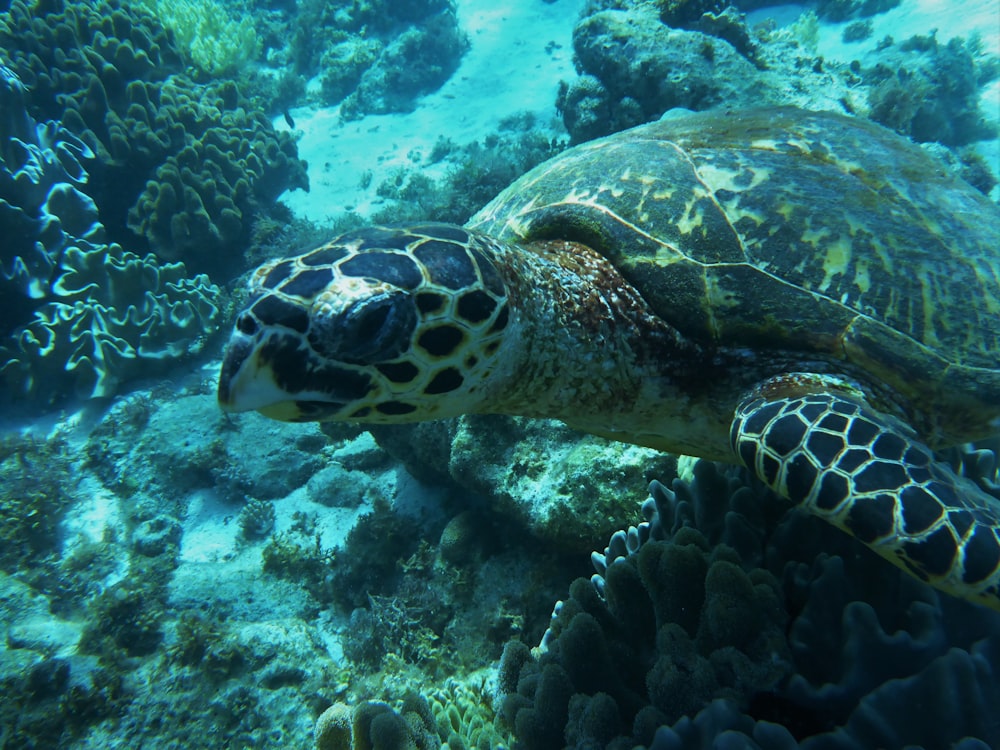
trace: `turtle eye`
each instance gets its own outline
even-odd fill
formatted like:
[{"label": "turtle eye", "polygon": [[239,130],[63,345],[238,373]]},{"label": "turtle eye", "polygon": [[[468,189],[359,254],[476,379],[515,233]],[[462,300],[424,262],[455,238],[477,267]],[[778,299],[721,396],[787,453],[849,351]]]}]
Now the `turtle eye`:
[{"label": "turtle eye", "polygon": [[389,319],[394,307],[382,301],[369,303],[354,311],[352,324],[356,338],[360,341],[372,341],[376,339]]},{"label": "turtle eye", "polygon": [[417,317],[416,307],[410,294],[392,293],[357,301],[341,314],[328,319],[314,318],[308,336],[310,343],[316,351],[331,359],[358,364],[367,364],[379,362],[399,356],[410,344]]},{"label": "turtle eye", "polygon": [[253,316],[248,313],[243,313],[236,319],[236,329],[247,336],[252,336],[256,333],[258,326]]}]

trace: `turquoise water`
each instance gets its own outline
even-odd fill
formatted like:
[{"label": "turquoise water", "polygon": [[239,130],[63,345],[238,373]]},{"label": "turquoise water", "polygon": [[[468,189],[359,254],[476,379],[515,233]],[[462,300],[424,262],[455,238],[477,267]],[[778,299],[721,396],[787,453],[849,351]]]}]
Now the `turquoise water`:
[{"label": "turquoise water", "polygon": [[[464,223],[522,174],[578,145],[669,115],[789,106],[868,120],[921,146],[930,166],[883,174],[879,135],[849,170],[916,205],[914,238],[947,235],[934,210],[971,229],[939,239],[940,267],[971,274],[959,301],[928,281],[899,234],[889,262],[869,249],[889,234],[888,209],[876,201],[850,216],[817,143],[818,179],[719,161],[700,175],[721,206],[747,185],[802,185],[800,192],[760,187],[761,209],[784,217],[769,234],[825,243],[834,231],[851,235],[815,267],[817,288],[848,262],[873,318],[958,309],[945,338],[979,369],[941,394],[910,347],[902,366],[851,365],[873,400],[929,442],[944,424],[941,454],[987,525],[999,501],[989,341],[995,336],[1000,104],[1000,5],[994,0],[965,3],[826,1],[807,6],[752,3],[527,0],[498,4],[476,0],[0,2],[0,478],[0,748],[963,748],[1000,748],[1000,614],[908,576],[847,534],[781,499],[743,468],[669,454],[638,434],[629,409],[606,395],[630,377],[595,367],[617,344],[593,276],[580,286],[490,282],[491,255],[464,254],[462,229],[441,230],[430,292],[411,310],[371,277],[387,271],[365,263],[378,254],[405,288],[414,236],[346,267],[359,321],[331,331],[353,353],[312,378],[298,317],[319,272],[270,319],[251,295],[281,284],[289,267],[252,277],[259,264],[303,253],[368,224]],[[223,348],[249,304],[263,326],[285,326],[277,360],[255,359],[299,409],[371,417],[344,384],[372,376],[396,389],[382,424],[283,422],[219,408]],[[600,235],[576,204],[620,202],[649,235],[680,238],[705,219],[663,173],[644,175],[641,154],[630,174],[666,185],[648,204],[688,206],[669,220],[596,185],[622,171],[625,156],[561,178],[579,219],[550,218],[543,238],[589,243],[609,257],[633,231]],[[755,340],[710,350],[667,401],[696,405],[666,421],[696,452],[729,426],[712,386],[775,374],[753,357],[787,326]],[[552,419],[488,414],[399,425],[408,380],[468,412],[489,377],[511,370],[522,387],[494,412],[551,416],[653,448],[586,435]],[[694,299],[647,302],[689,321],[697,316]],[[414,334],[417,319],[459,333],[460,344]],[[770,298],[761,291],[740,315],[757,331]],[[338,263],[363,240],[334,241],[318,265]],[[492,210],[490,233],[515,235],[519,225]],[[459,277],[490,292],[452,302]],[[708,309],[724,322],[731,299],[720,286]],[[784,341],[782,352],[812,347],[809,327]],[[742,233],[753,213],[733,203],[726,218]],[[897,300],[913,275],[929,296]],[[917,323],[907,334],[942,349]],[[805,321],[833,325],[833,306]],[[375,316],[360,316],[374,286]],[[403,331],[415,359],[389,335]],[[683,346],[662,364],[673,373]],[[534,197],[536,181],[511,196]]]}]

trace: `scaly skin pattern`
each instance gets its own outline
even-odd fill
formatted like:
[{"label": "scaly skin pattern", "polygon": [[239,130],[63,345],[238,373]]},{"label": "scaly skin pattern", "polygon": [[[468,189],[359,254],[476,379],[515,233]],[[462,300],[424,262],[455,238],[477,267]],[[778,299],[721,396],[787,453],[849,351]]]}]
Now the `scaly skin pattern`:
[{"label": "scaly skin pattern", "polygon": [[268,263],[257,270],[250,282],[251,300],[238,318],[220,381],[220,403],[259,410],[271,417],[290,421],[345,420],[388,423],[445,417],[477,410],[483,383],[490,381],[510,318],[505,288],[494,264],[490,241],[459,228],[430,225],[398,230],[374,229],[348,234],[303,255]]},{"label": "scaly skin pattern", "polygon": [[935,461],[932,453],[902,424],[835,390],[813,392],[803,385],[815,379],[803,374],[792,389],[787,376],[756,389],[737,409],[731,432],[732,447],[742,462],[776,492],[852,535],[899,568],[945,592],[1000,610],[1000,504],[969,481],[959,479],[947,465]]},{"label": "scaly skin pattern", "polygon": [[972,601],[998,607],[1000,503],[933,460],[931,450],[1000,434],[1000,214],[997,207],[918,147],[879,126],[852,117],[788,108],[694,113],[668,118],[574,147],[525,174],[461,227],[437,224],[352,231],[311,252],[266,264],[253,277],[250,302],[238,317],[220,376],[219,401],[227,411],[255,410],[278,419],[393,423],[484,412],[557,418],[583,431],[668,451],[744,463],[779,493],[845,530],[917,578]]},{"label": "scaly skin pattern", "polygon": [[[486,412],[562,419],[577,428],[611,438],[677,452],[742,462],[778,493],[846,531],[907,572],[951,594],[1000,609],[1000,511],[995,500],[954,475],[896,418],[867,405],[870,393],[838,374],[789,372],[801,362],[776,356],[755,358],[738,351],[706,351],[688,343],[651,311],[643,299],[603,257],[573,242],[502,243],[461,227],[430,224],[404,228],[359,230],[303,255],[266,264],[253,275],[251,300],[239,317],[220,377],[219,402],[228,410],[256,409],[269,416],[292,421],[327,420],[390,423]],[[807,362],[831,370],[830,362]]]},{"label": "scaly skin pattern", "polygon": [[[727,388],[698,399],[689,398],[709,370],[720,370],[720,363],[686,342],[656,316],[606,259],[578,244],[557,241],[518,246],[454,226],[429,224],[400,228],[373,228],[350,233],[306,254],[265,264],[251,278],[251,300],[239,315],[220,378],[219,403],[231,410],[257,409],[269,417],[290,421],[337,420],[376,423],[419,421],[479,412],[539,417],[558,416],[579,429],[667,450],[728,458],[726,438],[737,390]],[[664,410],[668,404],[686,429],[664,432]]]}]

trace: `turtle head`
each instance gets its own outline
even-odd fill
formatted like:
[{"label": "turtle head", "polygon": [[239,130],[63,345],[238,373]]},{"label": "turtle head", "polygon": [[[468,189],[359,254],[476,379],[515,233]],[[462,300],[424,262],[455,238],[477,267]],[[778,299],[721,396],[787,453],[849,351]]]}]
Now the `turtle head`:
[{"label": "turtle head", "polygon": [[430,224],[401,228],[368,228],[350,232],[309,253],[267,263],[252,274],[250,299],[237,318],[220,373],[218,397],[222,409],[234,412],[252,410],[283,421],[350,421],[380,423],[434,419],[475,411],[498,357],[509,317],[505,289],[494,263],[489,239],[454,225]]}]

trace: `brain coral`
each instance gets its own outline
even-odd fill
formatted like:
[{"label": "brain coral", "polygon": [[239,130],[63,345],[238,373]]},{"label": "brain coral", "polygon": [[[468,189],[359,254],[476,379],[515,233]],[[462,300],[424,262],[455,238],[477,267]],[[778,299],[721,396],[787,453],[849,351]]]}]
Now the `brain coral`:
[{"label": "brain coral", "polygon": [[199,271],[235,267],[255,217],[270,209],[277,196],[287,188],[308,188],[307,176],[290,133],[278,133],[231,81],[196,83],[185,75],[180,52],[156,18],[144,9],[111,0],[89,3],[69,3],[59,0],[32,3],[16,0],[0,19],[0,46],[6,50],[8,63],[28,89],[28,110],[34,118],[56,120],[86,143],[98,157],[85,191],[96,203],[110,239],[130,248],[151,251],[164,260],[184,260]]},{"label": "brain coral", "polygon": [[158,366],[198,349],[218,318],[217,298],[221,292],[202,275],[189,278],[183,263],[161,264],[151,255],[143,258],[107,241],[94,201],[83,190],[89,182],[85,162],[93,160],[94,152],[55,121],[37,125],[27,112],[24,86],[10,70],[0,67],[0,230],[8,240],[0,248],[0,279],[3,343],[0,347],[0,371],[13,397],[49,404],[68,396],[110,396],[124,379],[154,372]]}]

